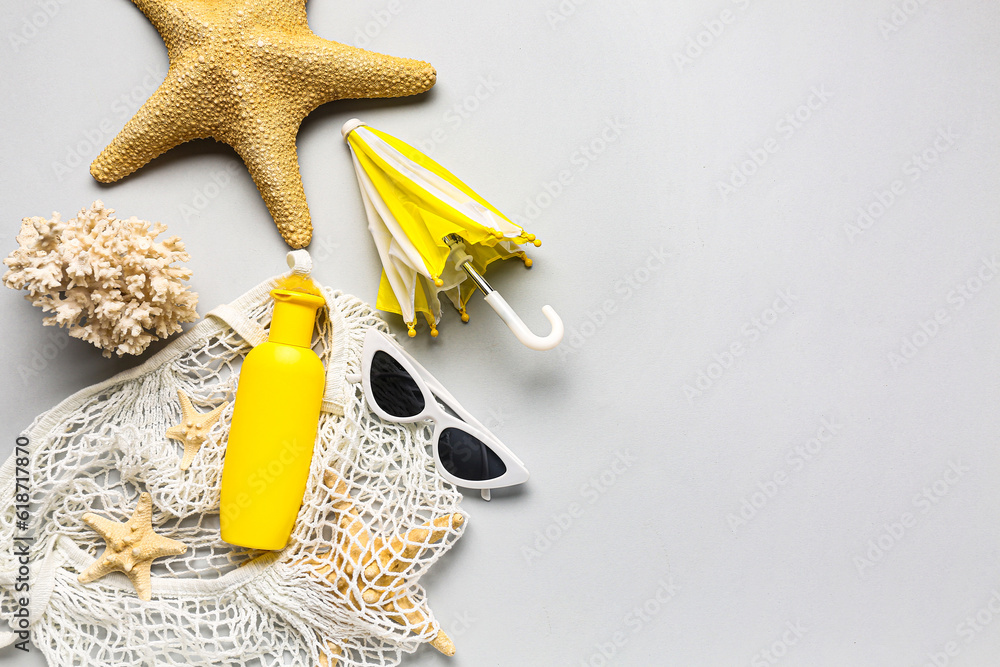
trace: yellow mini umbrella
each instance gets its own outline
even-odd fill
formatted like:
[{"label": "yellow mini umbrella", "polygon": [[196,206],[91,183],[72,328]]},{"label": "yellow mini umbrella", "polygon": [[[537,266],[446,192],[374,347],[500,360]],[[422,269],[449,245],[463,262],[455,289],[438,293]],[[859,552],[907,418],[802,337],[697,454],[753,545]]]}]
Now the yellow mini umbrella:
[{"label": "yellow mini umbrella", "polygon": [[355,119],[344,125],[343,134],[350,147],[371,231],[383,265],[377,308],[402,315],[411,336],[415,336],[416,312],[423,313],[435,337],[441,316],[439,293],[443,293],[468,322],[465,306],[477,286],[486,294],[486,300],[525,345],[538,350],[552,349],[562,340],[564,329],[561,319],[549,305],[542,308],[553,329],[545,338],[533,334],[499,294],[481,276],[492,262],[518,257],[530,268],[532,262],[518,246],[530,243],[540,245],[539,239],[523,230],[440,165],[412,147]]}]

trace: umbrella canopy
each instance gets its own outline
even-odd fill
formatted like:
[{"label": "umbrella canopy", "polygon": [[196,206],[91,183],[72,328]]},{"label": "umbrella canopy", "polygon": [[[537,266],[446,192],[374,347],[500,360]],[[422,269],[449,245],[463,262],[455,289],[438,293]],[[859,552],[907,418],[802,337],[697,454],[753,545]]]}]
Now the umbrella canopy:
[{"label": "umbrella canopy", "polygon": [[401,314],[411,336],[415,335],[416,313],[423,313],[434,336],[441,317],[439,293],[443,293],[468,322],[465,306],[478,285],[473,273],[483,273],[493,261],[518,257],[530,268],[532,262],[518,246],[530,243],[538,247],[542,242],[505,216],[443,167],[419,151],[391,136],[353,119],[344,126],[343,134],[350,147],[369,223],[384,268],[377,300],[378,309]]}]

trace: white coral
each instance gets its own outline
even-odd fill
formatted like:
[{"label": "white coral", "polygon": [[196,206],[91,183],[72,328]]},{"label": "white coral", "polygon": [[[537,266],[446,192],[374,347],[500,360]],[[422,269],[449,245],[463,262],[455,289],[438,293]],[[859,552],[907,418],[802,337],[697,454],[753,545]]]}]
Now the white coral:
[{"label": "white coral", "polygon": [[190,260],[182,242],[176,235],[157,242],[156,237],[167,229],[165,225],[131,218],[121,221],[99,200],[65,223],[56,212],[51,221],[40,217],[25,218],[17,238],[19,245],[3,262],[10,268],[3,276],[4,284],[13,289],[27,289],[26,299],[52,315],[42,320],[45,325],[67,327],[71,336],[87,341],[102,349],[104,356],[142,353],[151,342],[182,330],[181,323],[197,320],[197,296],[182,281],[190,279],[191,271],[171,264]]}]

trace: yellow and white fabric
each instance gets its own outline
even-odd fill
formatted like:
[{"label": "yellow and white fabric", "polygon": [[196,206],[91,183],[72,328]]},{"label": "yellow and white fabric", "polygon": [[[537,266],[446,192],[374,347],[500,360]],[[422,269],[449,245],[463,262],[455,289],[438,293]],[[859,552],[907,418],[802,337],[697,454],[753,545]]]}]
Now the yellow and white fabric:
[{"label": "yellow and white fabric", "polygon": [[[343,135],[350,146],[371,232],[384,268],[378,295],[377,308],[399,314],[412,328],[417,312],[423,313],[433,328],[441,316],[438,293],[442,291],[455,307],[462,312],[475,287],[460,267],[458,260],[468,254],[475,269],[482,274],[493,261],[525,256],[516,246],[528,243],[540,244],[533,235],[527,233],[443,167],[406,143],[353,119],[344,126]],[[464,244],[454,250],[445,239],[456,235]]]}]

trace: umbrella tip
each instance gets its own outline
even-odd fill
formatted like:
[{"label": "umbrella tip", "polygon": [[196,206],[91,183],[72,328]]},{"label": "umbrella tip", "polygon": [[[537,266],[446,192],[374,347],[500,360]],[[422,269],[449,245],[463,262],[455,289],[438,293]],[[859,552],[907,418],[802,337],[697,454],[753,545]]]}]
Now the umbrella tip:
[{"label": "umbrella tip", "polygon": [[365,123],[357,118],[353,118],[345,123],[342,128],[342,137],[346,140],[349,134],[356,129],[361,126],[365,125]]},{"label": "umbrella tip", "polygon": [[414,338],[416,335],[415,326],[415,322],[405,322],[408,329],[407,333],[410,338]]}]

